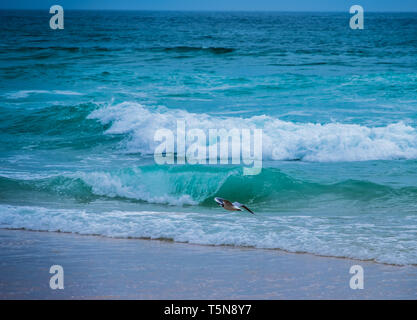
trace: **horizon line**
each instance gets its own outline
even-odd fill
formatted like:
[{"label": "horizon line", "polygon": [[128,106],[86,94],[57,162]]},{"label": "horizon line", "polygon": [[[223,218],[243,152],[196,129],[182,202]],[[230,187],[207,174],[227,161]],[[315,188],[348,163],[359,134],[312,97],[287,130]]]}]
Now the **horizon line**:
[{"label": "horizon line", "polygon": [[[64,8],[65,11],[113,11],[128,12],[126,11],[135,12],[223,12],[227,13],[234,12],[243,12],[248,13],[252,12],[257,13],[319,13],[349,13],[349,10],[343,11],[345,10],[272,10],[262,9],[258,10],[224,9],[162,9],[82,9],[74,8],[66,9]],[[0,8],[0,11],[40,11],[49,10],[49,7],[44,9],[38,8]],[[364,10],[365,13],[417,13],[417,10],[413,11],[386,11]]]}]

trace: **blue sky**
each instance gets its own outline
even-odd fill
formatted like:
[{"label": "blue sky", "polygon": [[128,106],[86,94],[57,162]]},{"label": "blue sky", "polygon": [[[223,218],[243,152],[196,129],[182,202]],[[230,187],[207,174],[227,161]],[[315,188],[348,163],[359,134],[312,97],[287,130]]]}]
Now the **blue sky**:
[{"label": "blue sky", "polygon": [[14,1],[0,0],[0,8],[5,9],[46,9],[55,4],[60,4],[64,9],[83,9],[108,10],[112,9],[123,10],[227,10],[260,11],[268,10],[279,11],[348,11],[351,5],[358,4],[364,7],[364,11],[417,11],[417,0],[309,0],[51,0],[12,0]]}]

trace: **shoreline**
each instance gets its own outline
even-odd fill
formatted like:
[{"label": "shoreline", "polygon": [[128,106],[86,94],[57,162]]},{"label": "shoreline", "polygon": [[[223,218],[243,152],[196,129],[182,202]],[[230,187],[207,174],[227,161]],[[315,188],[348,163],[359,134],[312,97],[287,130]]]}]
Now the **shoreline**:
[{"label": "shoreline", "polygon": [[[398,266],[379,264],[374,262],[292,253],[279,250],[255,250],[251,248],[216,246],[206,246],[164,241],[147,241],[143,239],[112,238],[100,236],[86,236],[71,233],[0,229],[0,299],[204,299],[417,299],[417,268],[413,266]],[[65,287],[62,291],[49,289],[49,267],[56,264],[63,266]],[[350,267],[359,264],[364,268],[364,290],[354,290],[349,287]]]},{"label": "shoreline", "polygon": [[417,264],[408,264],[406,265],[382,262],[377,261],[374,259],[362,259],[342,256],[338,256],[322,255],[309,252],[294,252],[279,248],[261,248],[253,246],[242,246],[227,244],[222,244],[218,245],[212,244],[201,244],[189,242],[183,242],[177,241],[171,238],[167,238],[135,237],[130,236],[126,237],[110,236],[99,234],[84,234],[76,232],[56,230],[42,230],[30,229],[24,227],[20,228],[0,228],[0,230],[21,231],[34,232],[47,233],[66,234],[70,234],[78,236],[95,237],[108,239],[123,240],[132,240],[155,241],[166,243],[180,244],[187,245],[195,246],[212,247],[219,247],[254,250],[277,251],[290,254],[305,255],[310,255],[316,257],[349,260],[353,262],[355,261],[359,263],[362,262],[373,263],[383,265],[399,267],[405,267],[409,266],[413,267],[417,267]]}]

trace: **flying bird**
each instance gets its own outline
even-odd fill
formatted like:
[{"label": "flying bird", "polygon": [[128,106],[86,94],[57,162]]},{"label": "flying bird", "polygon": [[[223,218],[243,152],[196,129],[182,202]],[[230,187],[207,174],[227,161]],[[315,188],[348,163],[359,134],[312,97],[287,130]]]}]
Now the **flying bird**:
[{"label": "flying bird", "polygon": [[214,198],[214,199],[219,205],[220,206],[227,210],[232,211],[242,211],[241,208],[245,209],[246,210],[252,214],[255,214],[249,208],[242,204],[238,202],[233,202],[233,203],[228,200],[217,197]]}]

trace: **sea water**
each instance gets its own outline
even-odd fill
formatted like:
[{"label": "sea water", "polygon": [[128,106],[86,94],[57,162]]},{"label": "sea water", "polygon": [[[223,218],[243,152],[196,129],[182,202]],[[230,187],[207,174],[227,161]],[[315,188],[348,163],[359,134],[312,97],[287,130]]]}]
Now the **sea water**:
[{"label": "sea water", "polygon": [[[302,13],[65,11],[65,27],[62,31],[49,29],[49,11],[0,11],[0,227],[72,232],[117,237],[161,238],[197,244],[247,246],[370,260],[400,265],[417,264],[417,15],[413,13],[366,13],[364,30],[351,30],[349,26],[350,13]],[[177,121],[183,121],[189,129],[209,130],[219,128],[262,129],[262,171],[257,175],[244,175],[242,165],[193,165],[189,164],[159,165],[154,162],[155,132],[162,127],[174,131]],[[216,196],[244,203],[257,214],[224,212],[212,199]]]}]

